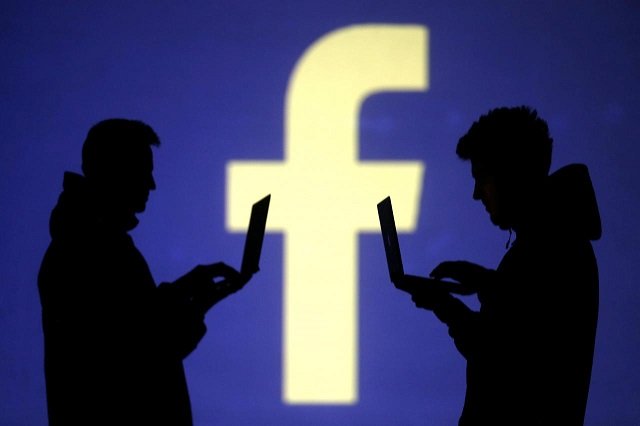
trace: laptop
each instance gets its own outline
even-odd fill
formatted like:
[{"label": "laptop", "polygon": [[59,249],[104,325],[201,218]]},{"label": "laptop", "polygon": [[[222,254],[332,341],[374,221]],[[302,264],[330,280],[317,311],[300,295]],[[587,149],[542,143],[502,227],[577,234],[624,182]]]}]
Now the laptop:
[{"label": "laptop", "polygon": [[[396,287],[404,291],[412,293],[420,289],[418,287],[424,285],[435,286],[447,292],[464,295],[474,294],[475,291],[459,283],[452,282],[405,274],[403,266],[397,231],[390,197],[387,197],[377,204],[378,213],[384,246],[390,278]],[[405,284],[409,280],[411,284]]]},{"label": "laptop", "polygon": [[270,194],[253,204],[248,228],[246,236],[242,261],[240,272],[243,275],[251,275],[259,271],[259,262],[263,243],[270,200]]}]

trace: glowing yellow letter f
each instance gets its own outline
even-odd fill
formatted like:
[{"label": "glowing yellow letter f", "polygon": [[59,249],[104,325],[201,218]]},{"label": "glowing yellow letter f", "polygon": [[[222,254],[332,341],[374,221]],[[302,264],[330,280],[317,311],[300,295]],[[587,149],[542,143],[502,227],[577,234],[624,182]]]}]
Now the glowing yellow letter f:
[{"label": "glowing yellow letter f", "polygon": [[358,161],[358,117],[362,103],[373,93],[388,91],[426,90],[428,83],[427,50],[427,29],[421,26],[372,24],[347,27],[328,34],[312,45],[299,60],[290,80],[286,101],[285,157],[283,161],[233,161],[227,167],[227,225],[230,230],[241,231],[245,229],[251,204],[266,193],[273,194],[268,229],[284,233],[284,290],[283,397],[288,404],[352,404],[357,401],[358,323],[358,232],[379,232],[375,204],[391,194],[397,211],[396,219],[399,230],[412,231],[416,225],[424,168],[421,162]]}]

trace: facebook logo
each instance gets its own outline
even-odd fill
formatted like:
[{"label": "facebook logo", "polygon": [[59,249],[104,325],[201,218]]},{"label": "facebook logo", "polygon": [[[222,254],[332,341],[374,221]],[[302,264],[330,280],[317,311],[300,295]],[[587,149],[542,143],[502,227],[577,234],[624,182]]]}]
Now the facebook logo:
[{"label": "facebook logo", "polygon": [[384,197],[391,195],[397,207],[396,225],[400,231],[410,232],[416,228],[425,165],[418,161],[359,161],[358,120],[361,107],[368,96],[381,92],[424,91],[428,88],[428,30],[424,26],[368,24],[345,27],[325,35],[309,47],[293,69],[287,90],[285,105],[284,159],[280,161],[229,161],[226,172],[226,227],[232,231],[245,231],[251,204],[266,193],[273,194],[267,231],[283,233],[284,308],[283,317],[283,400],[290,404],[355,404],[358,398],[358,232],[380,232],[375,205]]}]

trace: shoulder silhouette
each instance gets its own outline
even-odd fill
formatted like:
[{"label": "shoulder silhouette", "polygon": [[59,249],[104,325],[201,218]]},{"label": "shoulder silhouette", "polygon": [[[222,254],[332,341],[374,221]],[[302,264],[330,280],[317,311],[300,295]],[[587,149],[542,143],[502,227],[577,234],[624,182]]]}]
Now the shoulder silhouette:
[{"label": "shoulder silhouette", "polygon": [[430,274],[436,278],[450,278],[477,289],[481,307],[479,312],[469,309],[463,302],[449,294],[422,288],[413,293],[416,306],[432,310],[447,325],[457,347],[467,362],[467,390],[459,425],[509,424],[528,425],[582,425],[584,420],[593,356],[598,307],[598,270],[590,240],[600,239],[601,229],[597,204],[586,165],[569,165],[549,175],[552,143],[546,123],[529,107],[497,108],[480,118],[460,140],[457,147],[457,156],[470,161],[474,183],[473,198],[483,203],[493,224],[502,229],[516,232],[516,238],[495,271],[462,261],[440,263]]},{"label": "shoulder silhouette", "polygon": [[[138,223],[136,215],[144,211],[150,192],[157,188],[153,175],[152,147],[160,145],[159,139],[151,127],[139,121],[111,118],[97,124],[89,131],[82,150],[82,174],[65,172],[63,190],[51,215],[50,224],[51,242],[45,254],[38,277],[45,344],[45,372],[49,421],[51,425],[94,424],[153,424],[188,425],[192,423],[189,398],[182,361],[196,346],[205,333],[204,314],[215,303],[240,288],[244,282],[235,270],[221,263],[198,267],[175,282],[156,285],[145,260],[128,234]],[[223,277],[228,285],[222,288],[213,282],[214,277]]]}]

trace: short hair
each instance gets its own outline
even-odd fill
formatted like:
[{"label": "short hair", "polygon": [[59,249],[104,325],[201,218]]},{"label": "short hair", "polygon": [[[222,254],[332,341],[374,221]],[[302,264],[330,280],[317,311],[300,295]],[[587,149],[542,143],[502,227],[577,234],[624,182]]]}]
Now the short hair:
[{"label": "short hair", "polygon": [[492,173],[499,177],[507,177],[529,180],[547,176],[550,168],[553,142],[546,122],[538,116],[537,111],[527,106],[503,107],[491,110],[474,122],[466,134],[459,139],[456,150],[457,155],[462,159],[481,163]]},{"label": "short hair", "polygon": [[128,165],[130,161],[146,147],[160,145],[160,141],[154,130],[148,125],[141,121],[118,118],[114,118],[101,121],[91,127],[84,142],[82,150],[82,170],[85,176],[90,177],[104,176],[116,167]]}]

